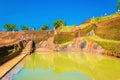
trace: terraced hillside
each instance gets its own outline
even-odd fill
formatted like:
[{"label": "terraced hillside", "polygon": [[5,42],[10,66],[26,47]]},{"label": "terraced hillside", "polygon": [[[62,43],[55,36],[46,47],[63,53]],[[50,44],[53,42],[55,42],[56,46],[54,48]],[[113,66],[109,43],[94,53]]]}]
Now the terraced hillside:
[{"label": "terraced hillside", "polygon": [[[77,47],[81,46],[82,41],[80,40],[82,39],[83,41],[92,42],[93,44],[96,43],[104,49],[104,54],[116,56],[120,56],[120,13],[116,13],[111,15],[101,17],[93,18],[86,21],[82,24],[79,26],[67,26],[61,27],[60,33],[56,35],[54,40],[55,40],[54,42],[60,45],[60,48],[62,44],[62,48],[60,49],[68,48],[68,46],[74,45],[75,41],[79,41],[77,42],[79,46]],[[68,35],[72,35],[73,33],[73,36],[66,36]],[[75,39],[80,38],[82,38],[78,40]],[[74,48],[76,47],[71,47]],[[64,36],[63,34],[64,32]],[[87,45],[89,45],[88,43]]]},{"label": "terraced hillside", "polygon": [[[93,36],[89,36],[87,37],[86,35],[84,39],[86,40],[93,41],[97,42],[101,47],[105,49],[107,53],[106,54],[112,55],[116,55],[116,53],[120,54],[120,13],[115,13],[117,14],[113,14],[108,16],[100,17],[92,19],[88,23],[84,24],[81,25],[84,25],[82,28],[83,31],[87,33],[91,33],[89,32],[94,31],[94,35]],[[89,23],[89,27],[88,25]],[[88,26],[85,26],[86,25]]]},{"label": "terraced hillside", "polygon": [[78,26],[72,25],[74,26],[62,26],[55,30],[50,30],[46,31],[46,30],[31,31],[31,30],[20,32],[0,32],[1,39],[0,40],[0,44],[4,45],[8,44],[12,44],[13,43],[17,41],[15,40],[19,41],[21,36],[23,36],[23,39],[28,40],[34,40],[34,41],[37,46],[37,48],[41,48],[38,50],[47,51],[74,51],[81,52],[96,53],[105,54],[120,57],[120,13],[116,13],[111,15],[101,17],[93,18],[86,21],[82,24]]}]

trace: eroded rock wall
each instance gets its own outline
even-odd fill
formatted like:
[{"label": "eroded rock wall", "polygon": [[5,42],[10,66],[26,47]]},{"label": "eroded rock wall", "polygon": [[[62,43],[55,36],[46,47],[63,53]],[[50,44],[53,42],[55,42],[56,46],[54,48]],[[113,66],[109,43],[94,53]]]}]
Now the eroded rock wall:
[{"label": "eroded rock wall", "polygon": [[92,53],[96,53],[103,54],[104,53],[104,49],[96,43],[97,42],[83,40],[82,38],[77,38],[73,40],[72,43],[63,47],[59,47],[59,51],[63,51],[74,52],[81,52]]},{"label": "eroded rock wall", "polygon": [[37,49],[36,50],[37,52],[42,51],[51,51],[66,52],[81,52],[92,53],[96,53],[103,54],[104,53],[104,49],[97,44],[96,42],[83,40],[83,38],[76,38],[70,43],[72,44],[61,46],[63,47],[59,46],[62,44],[55,44],[54,41],[54,37],[53,37],[49,38],[49,39],[45,41],[41,41],[38,45]]},{"label": "eroded rock wall", "polygon": [[21,53],[19,52],[23,52],[22,51],[26,45],[27,42],[25,41],[19,41],[13,44],[2,46],[0,48],[0,65],[9,60],[15,57]]}]

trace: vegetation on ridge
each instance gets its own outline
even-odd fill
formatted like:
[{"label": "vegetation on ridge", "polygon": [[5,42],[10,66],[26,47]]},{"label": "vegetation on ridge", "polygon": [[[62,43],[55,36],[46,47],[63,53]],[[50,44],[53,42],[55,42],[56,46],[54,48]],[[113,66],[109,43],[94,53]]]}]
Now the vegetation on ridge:
[{"label": "vegetation on ridge", "polygon": [[90,19],[90,22],[88,23],[82,24],[79,26],[82,30],[83,29],[93,24],[95,24],[106,21],[107,20],[114,18],[119,17],[120,15],[119,13],[116,13],[111,15],[99,17]]},{"label": "vegetation on ridge", "polygon": [[41,30],[48,30],[50,26],[47,24],[43,25],[40,29]]},{"label": "vegetation on ridge", "polygon": [[118,0],[117,9],[120,9],[120,0]]},{"label": "vegetation on ridge", "polygon": [[53,24],[56,29],[61,26],[65,26],[66,24],[66,22],[62,20],[57,20],[53,22]]},{"label": "vegetation on ridge", "polygon": [[16,30],[16,25],[14,24],[5,24],[4,27],[6,30],[7,31],[11,31]]},{"label": "vegetation on ridge", "polygon": [[29,27],[24,25],[21,25],[21,29],[24,30],[29,30]]}]

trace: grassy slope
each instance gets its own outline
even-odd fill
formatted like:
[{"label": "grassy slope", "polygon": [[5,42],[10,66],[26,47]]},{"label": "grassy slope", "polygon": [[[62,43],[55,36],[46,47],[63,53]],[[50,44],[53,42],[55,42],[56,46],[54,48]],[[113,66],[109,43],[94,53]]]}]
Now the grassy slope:
[{"label": "grassy slope", "polygon": [[[97,36],[87,36],[83,38],[86,40],[93,41],[97,42],[100,46],[107,50],[110,50],[118,52],[120,51],[119,48],[120,50],[120,34],[119,36],[120,32],[120,13],[116,13],[111,15],[100,17],[90,19],[90,21],[86,23],[80,25],[79,28],[80,28],[79,32],[88,33],[92,30],[96,31],[95,32],[95,35]],[[74,37],[73,38],[73,34],[72,37],[70,32],[72,32],[72,30],[76,27],[74,26],[65,26],[59,31],[62,33],[69,33],[67,34],[62,34],[56,35],[55,39],[55,43],[60,44],[62,46],[64,46],[70,44]]]},{"label": "grassy slope", "polygon": [[71,31],[75,28],[74,24],[73,26],[63,26],[61,30],[59,31],[62,32],[73,32]]},{"label": "grassy slope", "polygon": [[83,24],[82,24],[78,27],[82,27],[80,28],[83,29],[93,24],[95,24],[106,21],[107,20],[118,17],[119,15],[120,17],[119,13],[115,13],[117,14],[114,14],[106,16],[94,18],[91,19],[90,22]]},{"label": "grassy slope", "polygon": [[97,36],[88,36],[84,37],[85,40],[89,40],[94,41],[103,42],[114,43],[112,44],[120,43],[120,41],[112,40],[104,39]]},{"label": "grassy slope", "polygon": [[[114,51],[119,53],[120,49],[119,51],[120,47],[120,34],[119,36],[120,32],[120,13],[116,13],[116,14],[109,15],[107,16],[99,17],[91,19],[89,23],[84,24],[80,25],[81,29],[81,31],[88,33],[89,32],[92,30],[94,30],[96,35],[98,36],[91,36],[87,37],[87,35],[84,39],[97,42],[100,46],[107,50],[109,50]],[[100,27],[98,26],[99,24],[100,26]]]},{"label": "grassy slope", "polygon": [[60,33],[56,35],[55,34],[54,43],[57,44],[63,44],[67,42],[71,41],[75,38],[74,34],[70,33],[71,32],[67,32],[65,33],[62,32]]},{"label": "grassy slope", "polygon": [[104,39],[97,36],[88,36],[84,37],[84,40],[93,41],[95,41],[96,42],[105,49],[107,50],[111,50],[114,51],[119,52],[120,45],[120,41],[112,40]]},{"label": "grassy slope", "polygon": [[99,17],[91,19],[90,23],[95,24],[101,22],[103,22],[110,19],[115,18],[119,16],[120,16],[119,13],[116,13],[111,15],[100,17]]},{"label": "grassy slope", "polygon": [[60,30],[60,33],[56,35],[55,34],[54,43],[56,44],[60,44],[60,46],[64,46],[70,43],[75,37],[73,33],[72,32],[74,28],[75,30],[75,26],[74,25],[72,26],[62,26]]},{"label": "grassy slope", "polygon": [[97,42],[100,46],[107,50],[115,51],[116,52],[120,52],[120,34],[119,36],[120,32],[120,13],[115,13],[117,14],[114,14],[102,17],[99,17],[91,19],[89,23],[84,24],[80,25],[82,31],[86,32],[87,33],[91,31],[92,30],[96,31],[94,32],[96,33],[94,34],[98,36],[88,36],[84,37],[85,40],[93,41]]},{"label": "grassy slope", "polygon": [[[103,38],[107,39],[120,40],[120,17],[115,18],[110,20],[108,20],[102,23],[98,24],[98,27],[95,31],[96,35],[97,35]],[[99,28],[99,26],[100,26],[100,27]]]}]

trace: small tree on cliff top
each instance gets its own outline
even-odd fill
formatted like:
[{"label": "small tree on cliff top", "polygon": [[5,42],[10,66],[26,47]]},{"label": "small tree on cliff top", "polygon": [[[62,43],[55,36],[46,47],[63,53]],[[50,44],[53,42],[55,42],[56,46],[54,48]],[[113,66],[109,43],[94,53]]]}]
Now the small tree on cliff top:
[{"label": "small tree on cliff top", "polygon": [[120,0],[118,0],[117,9],[120,10]]},{"label": "small tree on cliff top", "polygon": [[7,31],[12,31],[16,30],[16,25],[14,24],[5,24],[4,27],[6,30]]},{"label": "small tree on cliff top", "polygon": [[43,25],[40,29],[41,30],[48,30],[50,26],[47,24]]},{"label": "small tree on cliff top", "polygon": [[24,30],[29,30],[29,27],[24,25],[21,25],[21,29]]},{"label": "small tree on cliff top", "polygon": [[53,22],[53,24],[56,29],[61,26],[65,26],[66,24],[66,22],[62,20],[57,20]]}]

